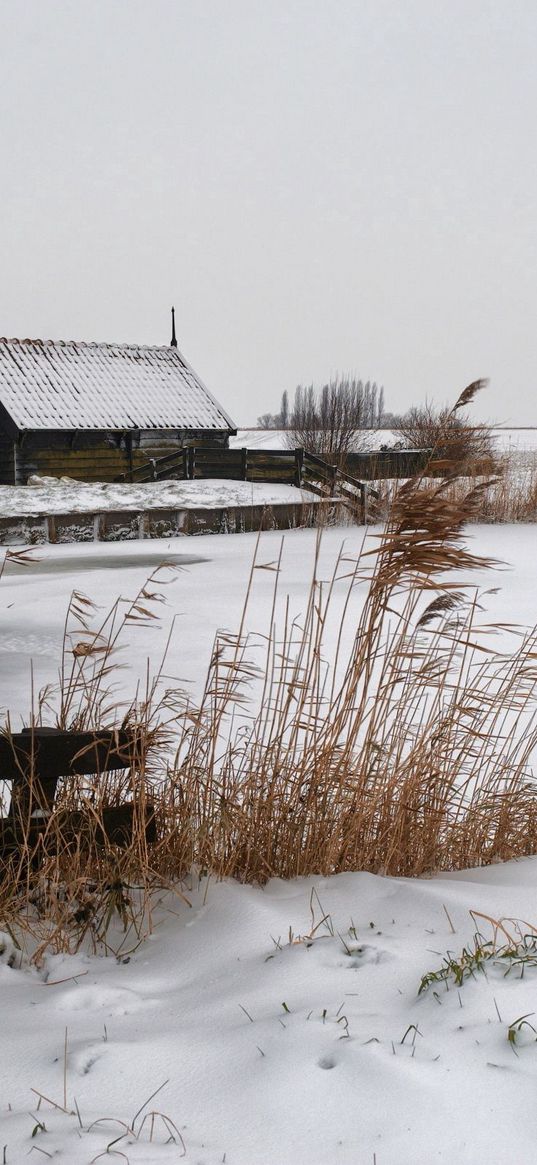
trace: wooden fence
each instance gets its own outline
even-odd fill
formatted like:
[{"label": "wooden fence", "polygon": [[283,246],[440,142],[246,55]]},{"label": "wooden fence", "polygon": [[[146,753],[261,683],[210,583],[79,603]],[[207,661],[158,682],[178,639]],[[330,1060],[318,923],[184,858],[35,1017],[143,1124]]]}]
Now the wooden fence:
[{"label": "wooden fence", "polygon": [[193,480],[214,478],[218,479],[239,480],[270,484],[286,484],[305,489],[325,499],[338,498],[365,522],[367,515],[367,494],[377,497],[377,492],[353,475],[300,448],[294,450],[278,449],[272,450],[228,449],[188,446],[135,468],[117,480],[133,482],[145,482],[174,479]]},{"label": "wooden fence", "polygon": [[[281,483],[303,487],[322,478],[325,483],[338,481],[336,469],[325,460],[302,449],[228,449],[206,446],[185,446],[166,455],[151,460],[123,474],[117,480],[133,482],[157,481],[171,478],[189,480],[217,478],[265,483]],[[420,471],[425,465],[429,455],[428,451],[389,450],[366,453],[350,453],[346,465],[347,475],[354,486],[362,482],[394,478],[406,478]]]}]

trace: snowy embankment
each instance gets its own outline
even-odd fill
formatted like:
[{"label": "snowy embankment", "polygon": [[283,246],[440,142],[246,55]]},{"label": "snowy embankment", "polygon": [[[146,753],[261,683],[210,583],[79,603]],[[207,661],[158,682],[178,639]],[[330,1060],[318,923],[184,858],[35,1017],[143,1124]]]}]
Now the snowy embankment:
[{"label": "snowy embankment", "polygon": [[[515,1025],[526,1014],[534,1024],[537,968],[510,971],[492,961],[462,984],[436,982],[418,996],[422,976],[440,969],[447,950],[458,956],[477,930],[469,911],[536,920],[537,859],[422,882],[354,874],[270,883],[263,889],[229,884],[185,886],[186,903],[168,894],[155,911],[151,939],[139,945],[136,935],[117,936],[117,955],[47,957],[41,969],[1,966],[4,1054],[0,1066],[2,1109],[0,1127],[7,1165],[22,1162],[33,1149],[71,1165],[88,1165],[110,1146],[110,1156],[146,1165],[183,1160],[192,1165],[450,1165],[533,1161],[536,1131],[537,1044],[533,1027]],[[487,939],[491,928],[478,919]]]},{"label": "snowy embankment", "polygon": [[288,485],[214,479],[191,481],[166,481],[144,484],[110,483],[86,483],[64,478],[43,478],[34,479],[26,486],[0,486],[0,516],[7,516],[115,511],[139,511],[157,509],[217,508],[221,507],[310,503],[318,501],[315,495]]},{"label": "snowy embankment", "polygon": [[[48,956],[39,970],[11,958],[8,939],[0,966],[5,1053],[0,1062],[0,1140],[7,1165],[44,1155],[74,1165],[112,1158],[151,1165],[183,1159],[192,1165],[468,1165],[484,1159],[490,1165],[533,1160],[536,1130],[533,1103],[537,1081],[537,967],[522,963],[505,977],[506,962],[490,959],[459,987],[453,977],[433,982],[418,996],[422,976],[441,971],[448,950],[457,961],[479,927],[486,941],[493,936],[488,922],[469,913],[524,920],[522,934],[536,926],[537,858],[488,869],[422,880],[385,878],[359,873],[270,883],[263,888],[194,881],[183,887],[185,898],[169,894],[155,907],[150,938],[113,932],[107,957],[85,954]],[[197,538],[193,555],[178,555],[175,542],[39,547],[32,565],[10,564],[0,585],[0,703],[17,717],[29,715],[32,666],[35,689],[54,678],[59,664],[65,608],[72,589],[92,595],[106,610],[120,593],[131,598],[157,563],[170,558],[181,570],[167,573],[162,624],[130,628],[116,695],[127,698],[162,652],[171,618],[176,615],[165,679],[199,693],[215,630],[237,628],[256,536]],[[508,573],[476,573],[473,580],[481,588],[503,588],[484,596],[481,623],[534,623],[537,570],[532,527],[473,527],[469,538],[473,551],[507,561]],[[303,612],[316,548],[315,531],[294,531],[285,535],[277,619],[281,622],[288,594],[291,618]],[[271,610],[273,569],[255,570],[246,630],[266,632]],[[330,578],[343,533],[334,529],[324,532],[317,577]],[[348,590],[343,577],[335,586],[325,652],[333,650]],[[261,537],[258,565],[273,568],[282,536],[269,532]],[[365,583],[353,588],[348,611],[349,640],[363,601]],[[348,557],[357,555],[364,532],[353,528],[345,538]],[[489,637],[491,647],[513,646],[506,626]]]}]

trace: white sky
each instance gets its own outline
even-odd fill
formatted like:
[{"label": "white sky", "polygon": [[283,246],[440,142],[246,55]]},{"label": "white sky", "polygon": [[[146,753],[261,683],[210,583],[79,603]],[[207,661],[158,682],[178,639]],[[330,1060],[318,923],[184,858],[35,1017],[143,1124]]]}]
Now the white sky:
[{"label": "white sky", "polygon": [[537,0],[0,0],[0,210],[0,334],[31,337],[167,343],[171,302],[176,303],[179,347],[238,423],[251,423],[260,412],[277,410],[282,391],[345,369],[384,383],[388,408],[404,408],[426,396],[447,401],[476,376],[490,375],[491,387],[476,414],[503,422],[537,424],[537,301]]}]

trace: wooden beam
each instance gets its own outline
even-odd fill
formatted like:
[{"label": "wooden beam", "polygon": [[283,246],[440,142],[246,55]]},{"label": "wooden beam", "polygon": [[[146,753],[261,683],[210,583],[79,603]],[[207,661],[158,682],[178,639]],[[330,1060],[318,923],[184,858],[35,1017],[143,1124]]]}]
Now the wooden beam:
[{"label": "wooden beam", "polygon": [[135,742],[133,734],[123,729],[103,729],[98,731],[72,732],[51,728],[36,728],[10,735],[0,734],[0,779],[21,782],[33,774],[40,779],[57,779],[61,776],[93,774],[130,767],[135,753]]}]

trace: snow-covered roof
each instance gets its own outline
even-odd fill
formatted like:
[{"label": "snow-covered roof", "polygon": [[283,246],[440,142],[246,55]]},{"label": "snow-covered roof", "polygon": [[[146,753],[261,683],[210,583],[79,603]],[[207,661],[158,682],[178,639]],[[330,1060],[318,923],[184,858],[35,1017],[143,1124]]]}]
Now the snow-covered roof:
[{"label": "snow-covered roof", "polygon": [[0,402],[19,430],[81,430],[174,429],[235,430],[235,425],[178,350],[173,347],[148,347],[118,344],[7,339],[0,337]]}]

